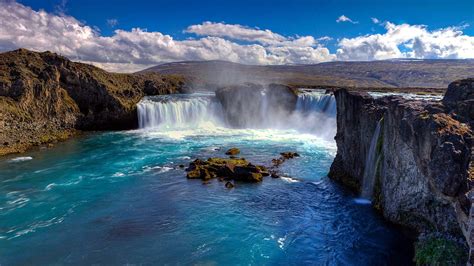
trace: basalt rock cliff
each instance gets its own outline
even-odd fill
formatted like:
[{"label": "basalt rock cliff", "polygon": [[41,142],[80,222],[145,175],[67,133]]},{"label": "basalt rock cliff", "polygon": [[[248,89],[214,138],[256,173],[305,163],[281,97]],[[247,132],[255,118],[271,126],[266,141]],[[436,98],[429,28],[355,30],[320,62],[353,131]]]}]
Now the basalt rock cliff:
[{"label": "basalt rock cliff", "polygon": [[73,62],[59,55],[48,52],[39,53],[22,49],[0,54],[0,155],[15,152],[23,151],[29,147],[67,138],[79,130],[131,129],[137,127],[136,103],[145,95],[152,95],[178,92],[184,84],[182,78],[178,76],[165,76],[151,73],[145,74],[120,74],[107,72],[91,65]]},{"label": "basalt rock cliff", "polygon": [[282,117],[286,117],[296,108],[297,96],[296,90],[288,86],[279,84],[273,84],[265,85],[250,83],[245,84],[226,87],[216,90],[216,96],[222,105],[225,119],[229,125],[242,128],[247,126],[254,127],[260,127],[269,124]]},{"label": "basalt rock cliff", "polygon": [[388,220],[414,229],[419,232],[434,231],[445,232],[454,235],[463,235],[469,240],[468,216],[471,204],[468,196],[472,186],[472,176],[471,153],[474,142],[471,128],[474,117],[474,79],[457,81],[450,85],[442,102],[408,100],[398,96],[386,97],[375,99],[365,93],[350,91],[342,89],[335,92],[337,104],[337,132],[336,139],[338,151],[330,170],[329,176],[351,187],[355,190],[360,190],[364,182],[363,178],[371,141],[378,123],[381,129],[377,139],[377,155],[379,159],[375,166],[375,184],[373,188],[372,203]]}]

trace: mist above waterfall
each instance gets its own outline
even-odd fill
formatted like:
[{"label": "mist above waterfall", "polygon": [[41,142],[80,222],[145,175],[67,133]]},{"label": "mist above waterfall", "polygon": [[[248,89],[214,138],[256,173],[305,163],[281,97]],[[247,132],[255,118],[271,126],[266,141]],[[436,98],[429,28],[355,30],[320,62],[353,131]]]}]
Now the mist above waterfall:
[{"label": "mist above waterfall", "polygon": [[331,141],[336,134],[336,106],[334,96],[322,90],[300,90],[296,93],[288,93],[284,87],[262,87],[258,90],[248,89],[237,89],[230,92],[217,92],[217,96],[213,93],[200,93],[146,97],[138,104],[139,128],[158,131],[175,130],[188,130],[216,128],[251,129],[264,129],[295,130],[301,133],[310,133]]}]

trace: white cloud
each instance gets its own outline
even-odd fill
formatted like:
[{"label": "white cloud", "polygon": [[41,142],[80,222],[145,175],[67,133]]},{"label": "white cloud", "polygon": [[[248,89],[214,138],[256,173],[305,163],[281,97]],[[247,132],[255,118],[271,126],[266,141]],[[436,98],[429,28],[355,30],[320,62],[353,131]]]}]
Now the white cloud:
[{"label": "white cloud", "polygon": [[164,62],[188,60],[225,60],[247,64],[311,64],[334,60],[371,60],[406,57],[421,58],[474,58],[474,37],[466,35],[462,32],[463,28],[453,27],[431,31],[422,25],[384,23],[385,33],[360,36],[352,38],[344,38],[337,41],[338,48],[336,53],[332,53],[321,43],[333,39],[328,36],[317,38],[310,36],[287,36],[267,30],[246,27],[242,25],[207,22],[189,26],[184,32],[197,35],[195,39],[176,40],[172,36],[139,28],[128,30],[115,30],[111,36],[102,36],[99,30],[84,24],[73,17],[62,14],[52,14],[42,10],[37,11],[16,2],[0,0],[0,52],[22,47],[38,51],[48,50],[67,56],[73,60],[92,63],[111,71],[135,71]]},{"label": "white cloud", "polygon": [[112,28],[115,28],[119,23],[117,19],[107,19],[106,21],[108,26]]},{"label": "white cloud", "polygon": [[374,24],[379,24],[380,22],[381,21],[377,18],[373,17],[371,19]]},{"label": "white cloud", "polygon": [[[74,60],[89,62],[105,67],[109,70],[133,70],[164,62],[184,60],[227,60],[235,62],[250,64],[287,64],[316,63],[335,59],[335,55],[331,54],[327,48],[320,46],[312,36],[294,37],[286,37],[268,30],[253,29],[239,25],[231,25],[207,22],[200,25],[192,25],[186,30],[203,36],[198,39],[176,40],[171,36],[158,32],[149,32],[145,29],[135,28],[130,31],[120,30],[115,30],[111,37],[101,36],[99,32],[70,16],[50,14],[42,10],[36,11],[17,2],[0,2],[0,50],[9,50],[21,47],[41,51],[48,50],[65,55]],[[250,42],[243,44],[234,42],[228,39],[233,39]]]},{"label": "white cloud", "polygon": [[395,24],[388,22],[385,25],[386,32],[383,34],[377,34],[361,36],[353,38],[344,38],[339,41],[337,53],[338,60],[376,60],[394,58],[418,58],[422,59],[445,58],[474,58],[474,36],[464,35],[461,28],[451,27],[431,31],[424,25]]},{"label": "white cloud", "polygon": [[357,24],[359,23],[358,21],[354,21],[348,17],[344,15],[341,15],[341,16],[337,18],[336,22],[338,23],[343,22],[349,22],[353,24]]},{"label": "white cloud", "polygon": [[237,40],[241,40],[253,42],[258,42],[264,44],[269,44],[281,42],[287,40],[287,38],[279,34],[273,32],[269,30],[263,30],[251,28],[236,24],[230,24],[207,22],[197,25],[192,25],[188,27],[185,31],[187,33],[193,33],[200,36],[205,36],[226,37]]},{"label": "white cloud", "polygon": [[328,36],[322,36],[324,37],[320,37],[316,39],[318,42],[328,42],[333,40],[333,38]]}]

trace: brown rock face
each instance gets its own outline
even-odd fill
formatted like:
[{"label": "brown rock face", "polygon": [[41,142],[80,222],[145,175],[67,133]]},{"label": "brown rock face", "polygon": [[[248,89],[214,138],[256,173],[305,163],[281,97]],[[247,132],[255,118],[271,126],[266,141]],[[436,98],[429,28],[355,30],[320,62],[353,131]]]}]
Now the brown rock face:
[{"label": "brown rock face", "polygon": [[[459,114],[467,110],[445,105],[463,97],[446,95],[444,103],[413,101],[397,97],[388,97],[376,99],[361,93],[339,90],[335,93],[337,104],[337,132],[336,139],[338,150],[337,155],[330,170],[329,176],[358,190],[363,184],[364,168],[372,137],[377,123],[381,121],[381,131],[377,144],[380,160],[376,169],[376,178],[372,201],[376,207],[380,209],[385,217],[393,222],[411,227],[419,231],[435,230],[457,234],[465,231],[465,213],[457,210],[467,207],[457,208],[466,204],[465,193],[469,190],[468,179],[468,170],[471,157],[472,139],[471,129],[467,125],[460,122],[451,110],[456,109]],[[457,91],[455,95],[469,95],[469,93]]]},{"label": "brown rock face", "polygon": [[458,120],[470,124],[472,129],[474,126],[474,78],[456,81],[450,84],[443,100],[443,104],[447,107],[448,111]]},{"label": "brown rock face", "polygon": [[181,78],[173,76],[163,76],[156,74],[119,74],[107,72],[91,65],[76,63],[50,52],[39,53],[22,49],[0,54],[0,155],[8,153],[21,151],[31,146],[67,138],[78,130],[130,129],[137,126],[136,104],[144,95],[155,94],[175,93],[179,91],[184,82]]}]

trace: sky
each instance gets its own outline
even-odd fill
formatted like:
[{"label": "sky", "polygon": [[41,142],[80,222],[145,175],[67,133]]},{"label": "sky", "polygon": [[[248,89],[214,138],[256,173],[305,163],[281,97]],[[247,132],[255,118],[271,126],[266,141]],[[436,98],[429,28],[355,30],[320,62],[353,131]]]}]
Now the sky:
[{"label": "sky", "polygon": [[136,0],[132,1],[118,0],[0,0],[0,51],[12,50],[20,47],[40,51],[48,50],[62,54],[73,60],[91,63],[110,71],[132,72],[165,62],[192,60],[223,60],[256,65],[293,64],[313,64],[337,60],[346,61],[365,61],[401,58],[433,59],[474,58],[474,0],[360,0],[322,0],[266,1],[260,0],[218,1],[180,0],[152,1]]}]

